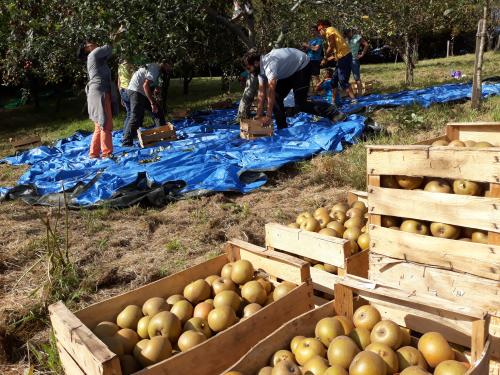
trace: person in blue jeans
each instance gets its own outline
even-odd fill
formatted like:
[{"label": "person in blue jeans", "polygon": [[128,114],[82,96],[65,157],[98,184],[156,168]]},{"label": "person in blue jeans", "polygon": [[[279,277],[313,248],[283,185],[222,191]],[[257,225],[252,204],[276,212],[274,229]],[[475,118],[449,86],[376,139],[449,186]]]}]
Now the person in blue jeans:
[{"label": "person in blue jeans", "polygon": [[126,116],[124,122],[124,128],[127,128],[130,117],[130,101],[128,91],[128,86],[134,72],[134,65],[124,60],[118,65],[118,78],[117,82],[122,104],[126,111]]},{"label": "person in blue jeans", "polygon": [[[357,86],[357,92],[359,96],[362,92],[362,85],[360,71],[360,61],[366,54],[368,50],[369,46],[368,42],[359,34],[352,29],[347,29],[344,33],[347,40],[352,53],[352,74]],[[360,52],[361,47],[364,49]]]},{"label": "person in blue jeans", "polygon": [[323,49],[324,40],[319,33],[317,28],[314,24],[313,26],[311,26],[312,39],[308,42],[303,43],[303,49],[306,53],[310,60],[311,68],[312,72],[311,79],[312,87],[315,88],[320,81],[319,76],[320,76],[321,62],[324,56]]}]

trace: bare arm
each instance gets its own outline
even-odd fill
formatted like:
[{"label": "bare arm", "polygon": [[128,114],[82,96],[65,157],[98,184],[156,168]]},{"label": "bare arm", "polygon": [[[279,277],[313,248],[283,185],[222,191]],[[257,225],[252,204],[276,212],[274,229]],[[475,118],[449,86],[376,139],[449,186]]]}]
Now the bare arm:
[{"label": "bare arm", "polygon": [[269,81],[268,88],[268,101],[267,106],[266,117],[271,118],[272,120],[272,115],[275,102],[275,94],[277,83],[277,81],[278,80],[274,79]]},{"label": "bare arm", "polygon": [[361,58],[365,56],[368,50],[369,46],[368,42],[364,39],[361,39],[360,44],[363,48],[362,53],[358,55],[358,58]]},{"label": "bare arm", "polygon": [[264,104],[266,96],[267,84],[266,82],[259,82],[258,101],[256,117],[261,117],[263,116],[264,108]]},{"label": "bare arm", "polygon": [[147,98],[151,104],[152,112],[157,112],[157,107],[155,102],[153,98],[153,92],[151,88],[151,81],[150,81],[146,79],[144,82],[143,86],[145,94]]}]

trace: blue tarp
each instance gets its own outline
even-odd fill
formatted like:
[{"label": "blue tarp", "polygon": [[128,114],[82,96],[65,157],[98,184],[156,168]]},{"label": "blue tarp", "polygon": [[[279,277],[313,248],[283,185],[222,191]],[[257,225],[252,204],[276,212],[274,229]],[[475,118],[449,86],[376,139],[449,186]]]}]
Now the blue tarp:
[{"label": "blue tarp", "polygon": [[[150,148],[120,147],[122,131],[114,131],[113,136],[115,160],[97,160],[87,158],[91,135],[80,133],[59,141],[52,147],[42,146],[13,157],[6,158],[3,162],[15,165],[30,164],[30,169],[18,180],[18,186],[12,189],[0,188],[0,197],[22,197],[31,203],[54,204],[58,201],[49,197],[57,197],[65,189],[68,193],[73,206],[91,206],[105,202],[124,207],[146,198],[151,203],[160,204],[172,196],[198,193],[231,191],[247,193],[264,185],[267,181],[266,175],[260,172],[275,170],[289,163],[306,159],[323,152],[341,152],[343,143],[354,143],[363,131],[365,118],[357,115],[351,115],[347,121],[337,124],[302,113],[289,119],[290,128],[275,132],[276,136],[249,141],[239,139],[239,127],[234,123],[235,109],[229,110],[217,110],[198,118],[175,122],[180,140],[162,143]],[[426,107],[434,102],[445,102],[469,98],[471,86],[462,84],[431,87],[426,89],[383,95],[371,95],[360,99],[357,104],[346,104],[342,107],[346,113],[367,107],[407,105],[417,103]],[[500,84],[483,86],[484,95],[500,95]]]}]

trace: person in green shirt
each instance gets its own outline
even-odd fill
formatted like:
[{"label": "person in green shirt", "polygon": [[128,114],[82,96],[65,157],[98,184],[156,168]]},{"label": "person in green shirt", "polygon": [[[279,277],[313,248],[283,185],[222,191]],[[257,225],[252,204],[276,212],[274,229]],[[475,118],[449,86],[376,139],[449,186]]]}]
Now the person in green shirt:
[{"label": "person in green shirt", "polygon": [[128,123],[130,120],[130,100],[128,90],[128,86],[135,70],[134,65],[125,60],[123,60],[118,67],[118,78],[117,82],[122,104],[126,111],[126,116],[124,122],[124,128],[127,128]]},{"label": "person in green shirt", "polygon": [[[368,50],[369,46],[368,42],[358,33],[357,33],[352,29],[348,29],[343,32],[347,40],[352,53],[352,71],[353,77],[357,85],[357,89],[358,95],[362,92],[362,87],[360,71],[360,60],[364,57]],[[364,49],[360,52],[361,47]]]}]

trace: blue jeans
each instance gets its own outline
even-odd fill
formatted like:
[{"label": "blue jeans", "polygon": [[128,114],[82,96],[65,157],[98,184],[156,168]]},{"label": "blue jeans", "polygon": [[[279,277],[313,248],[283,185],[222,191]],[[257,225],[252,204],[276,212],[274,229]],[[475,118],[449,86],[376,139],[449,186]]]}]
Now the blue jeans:
[{"label": "blue jeans", "polygon": [[353,55],[352,66],[352,71],[353,77],[355,81],[360,81],[360,64],[359,60],[355,57]]},{"label": "blue jeans", "polygon": [[337,87],[341,87],[343,89],[347,89],[349,86],[349,79],[351,74],[353,58],[351,52],[349,54],[341,58],[337,61],[337,65],[332,79],[332,86],[335,90]]},{"label": "blue jeans", "polygon": [[124,128],[126,129],[130,120],[131,115],[130,114],[130,100],[128,90],[123,88],[120,88],[120,96],[126,112],[126,116],[124,122]]}]

